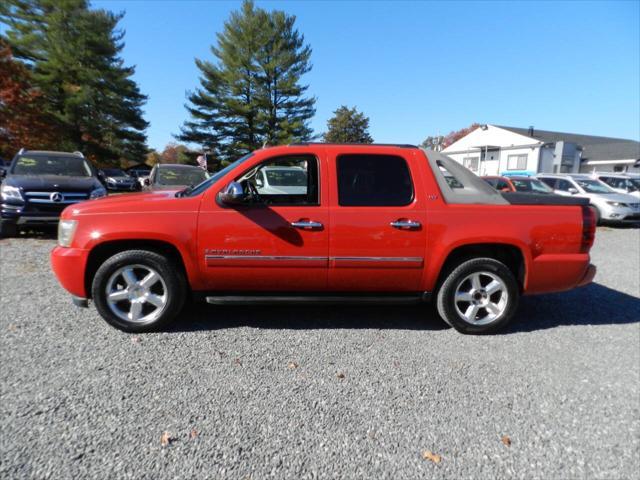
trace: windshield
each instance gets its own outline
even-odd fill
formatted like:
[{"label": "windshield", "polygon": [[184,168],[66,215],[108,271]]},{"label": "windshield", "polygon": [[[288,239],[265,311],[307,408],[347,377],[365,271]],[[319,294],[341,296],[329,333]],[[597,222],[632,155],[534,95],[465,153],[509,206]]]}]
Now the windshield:
[{"label": "windshield", "polygon": [[211,177],[189,190],[185,190],[181,195],[188,196],[194,196],[198,195],[209,188],[211,185],[215,184],[218,180],[253,156],[253,153],[251,152],[237,160],[221,170],[213,174]]},{"label": "windshield", "polygon": [[20,156],[14,165],[12,173],[16,175],[51,175],[81,177],[92,177],[92,171],[89,165],[85,159],[78,157],[63,157],[61,156],[36,155],[32,156]]},{"label": "windshield", "polygon": [[545,194],[552,193],[554,191],[545,184],[539,180],[535,179],[511,179],[511,182],[515,188],[518,192],[541,193]]},{"label": "windshield", "polygon": [[159,167],[156,176],[155,183],[161,185],[175,186],[190,185],[195,185],[209,178],[206,172],[198,167],[189,168],[179,167]]},{"label": "windshield", "polygon": [[598,180],[584,179],[575,179],[576,183],[587,193],[603,194],[610,194],[615,192],[612,190],[605,184]]},{"label": "windshield", "polygon": [[635,191],[640,190],[640,179],[628,179],[628,183],[630,190],[631,191]]},{"label": "windshield", "polygon": [[281,169],[273,170],[269,169],[265,171],[268,184],[272,186],[307,186],[307,175],[302,169]]},{"label": "windshield", "polygon": [[120,177],[127,176],[127,175],[123,170],[119,169],[102,169],[102,171],[106,176],[111,177]]}]

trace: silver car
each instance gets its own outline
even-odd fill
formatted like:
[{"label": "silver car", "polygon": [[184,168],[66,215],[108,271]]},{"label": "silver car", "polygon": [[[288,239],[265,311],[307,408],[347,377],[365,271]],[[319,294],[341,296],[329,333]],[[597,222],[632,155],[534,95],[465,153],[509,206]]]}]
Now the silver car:
[{"label": "silver car", "polygon": [[629,194],[640,200],[640,178],[634,175],[619,173],[601,173],[597,172],[592,175],[605,183],[616,192]]},{"label": "silver car", "polygon": [[617,193],[603,182],[586,174],[539,174],[537,177],[553,189],[555,193],[567,196],[573,195],[588,198],[595,209],[598,223],[607,222],[625,223],[640,221],[640,202],[636,197],[626,194]]}]

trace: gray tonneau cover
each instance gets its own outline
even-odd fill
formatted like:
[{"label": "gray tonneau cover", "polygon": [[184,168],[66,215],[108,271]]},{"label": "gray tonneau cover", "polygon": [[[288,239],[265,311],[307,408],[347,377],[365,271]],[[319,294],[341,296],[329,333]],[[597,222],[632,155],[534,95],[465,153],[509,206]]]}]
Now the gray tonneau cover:
[{"label": "gray tonneau cover", "polygon": [[[434,175],[446,203],[455,204],[483,204],[508,205],[509,203],[500,193],[472,172],[449,157],[439,152],[424,149],[425,153],[432,171]],[[440,167],[446,169],[456,180],[462,184],[464,188],[451,188],[448,183],[443,172]]]},{"label": "gray tonneau cover", "polygon": [[[513,205],[589,205],[589,199],[578,197],[566,197],[554,194],[540,194],[520,192],[513,192],[503,193],[496,190],[475,174],[449,157],[439,152],[425,150],[428,161],[446,203],[453,204],[478,204]],[[440,167],[445,169],[465,188],[451,188],[447,182],[445,174]]]}]

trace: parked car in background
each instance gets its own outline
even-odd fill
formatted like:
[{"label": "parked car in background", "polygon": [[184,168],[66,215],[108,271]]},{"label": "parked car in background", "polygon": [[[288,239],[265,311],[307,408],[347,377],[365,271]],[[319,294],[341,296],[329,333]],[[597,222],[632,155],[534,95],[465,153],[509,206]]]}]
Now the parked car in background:
[{"label": "parked car in background", "polygon": [[65,207],[81,201],[104,196],[108,193],[100,181],[96,168],[79,153],[40,151],[29,151],[22,149],[14,158],[3,179],[0,189],[1,198],[0,211],[0,234],[5,237],[15,235],[20,227],[25,226],[57,224],[60,214]]},{"label": "parked car in background", "polygon": [[178,190],[190,186],[196,185],[209,178],[208,172],[199,167],[180,164],[157,164],[151,171],[148,179],[144,182],[147,189],[154,190]]},{"label": "parked car in background", "polygon": [[122,169],[114,168],[101,169],[101,177],[107,189],[111,191],[135,191],[140,190],[140,185],[137,180],[126,173]]},{"label": "parked car in background", "polygon": [[586,174],[539,174],[538,178],[560,195],[567,196],[574,196],[588,198],[595,211],[597,223],[608,222],[615,223],[640,221],[640,201],[634,196],[618,193],[601,181]]},{"label": "parked car in background", "polygon": [[483,176],[485,177],[480,177],[497,190],[504,192],[520,192],[542,194],[554,194],[553,190],[541,181],[535,177],[525,176],[511,176],[507,177],[503,176]]},{"label": "parked car in background", "polygon": [[619,193],[624,193],[632,195],[640,199],[640,176],[617,173],[599,173],[595,172],[593,176],[606,184],[615,191]]},{"label": "parked car in background", "polygon": [[[515,314],[520,295],[564,291],[590,282],[596,272],[588,257],[595,233],[594,213],[584,198],[497,192],[465,167],[437,152],[426,152],[414,146],[300,144],[261,149],[236,161],[197,186],[175,192],[159,191],[114,197],[64,210],[57,246],[50,255],[54,273],[78,306],[87,306],[91,297],[103,319],[124,331],[146,331],[161,328],[177,316],[185,302],[195,297],[213,304],[294,302],[299,303],[417,303],[432,298],[442,319],[463,333],[486,333],[504,327]],[[297,193],[259,193],[253,181],[260,172],[294,165],[301,167],[306,183]]]}]

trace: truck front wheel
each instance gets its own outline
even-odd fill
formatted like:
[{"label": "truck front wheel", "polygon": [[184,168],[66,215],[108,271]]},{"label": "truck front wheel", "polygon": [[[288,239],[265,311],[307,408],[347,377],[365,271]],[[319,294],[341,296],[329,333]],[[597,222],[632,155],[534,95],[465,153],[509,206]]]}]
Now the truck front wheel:
[{"label": "truck front wheel", "polygon": [[99,314],[114,327],[127,332],[141,332],[157,330],[171,322],[181,310],[185,297],[185,281],[179,268],[167,257],[158,253],[144,250],[130,250],[116,254],[105,261],[98,269],[92,282],[92,296]]},{"label": "truck front wheel", "polygon": [[463,262],[447,275],[437,294],[437,311],[444,321],[461,333],[474,334],[489,333],[494,332],[504,327],[511,319],[516,311],[519,298],[519,290],[517,282],[511,271],[500,261],[490,258],[475,258]]}]

